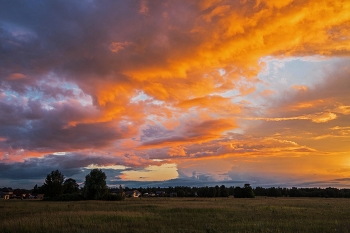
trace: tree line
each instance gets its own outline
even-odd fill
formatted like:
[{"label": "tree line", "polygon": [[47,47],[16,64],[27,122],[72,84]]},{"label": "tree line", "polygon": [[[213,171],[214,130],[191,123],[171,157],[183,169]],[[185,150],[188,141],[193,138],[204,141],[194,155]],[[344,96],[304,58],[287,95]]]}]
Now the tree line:
[{"label": "tree line", "polygon": [[[158,191],[163,191],[167,193],[176,193],[178,197],[224,197],[233,196],[236,198],[254,198],[255,196],[278,197],[313,197],[336,198],[350,198],[350,189],[339,189],[330,187],[326,188],[300,188],[294,187],[290,188],[272,187],[267,188],[261,187],[252,188],[250,184],[246,184],[242,187],[238,186],[233,186],[227,187],[223,185],[219,186],[209,187],[192,187],[184,186],[168,187],[164,188],[158,187],[136,188],[136,189],[142,193],[155,193]],[[131,188],[125,187],[124,190],[134,190],[135,188]]]},{"label": "tree line", "polygon": [[[182,186],[168,187],[164,188],[158,187],[137,188],[138,191],[142,193],[155,193],[158,191],[163,191],[169,195],[170,194],[175,193],[177,197],[226,197],[233,196],[237,198],[254,198],[255,196],[253,189],[250,184],[246,184],[242,187],[236,186],[226,187],[225,185],[210,187],[207,186],[203,187],[194,187]],[[126,191],[134,189],[132,188],[124,187]]]},{"label": "tree line", "polygon": [[45,182],[41,187],[35,186],[33,190],[33,194],[40,193],[44,193],[44,200],[65,201],[90,200],[121,200],[125,198],[122,192],[112,195],[109,190],[106,184],[106,174],[102,170],[98,169],[93,169],[85,178],[84,187],[80,189],[75,179],[70,178],[66,180],[64,176],[60,171],[56,170],[47,175]]},{"label": "tree line", "polygon": [[254,189],[254,193],[258,196],[279,197],[315,197],[336,198],[350,198],[350,189],[339,189],[330,187],[326,188],[299,188],[295,187],[289,188],[274,187],[266,188],[261,187],[257,187]]},{"label": "tree line", "polygon": [[47,175],[45,182],[41,187],[35,186],[31,193],[34,195],[40,193],[44,194],[44,200],[70,201],[73,200],[123,200],[125,197],[125,191],[137,190],[141,193],[155,193],[161,190],[165,197],[174,194],[178,197],[227,197],[232,196],[236,198],[253,198],[256,196],[279,197],[319,197],[342,198],[350,198],[350,189],[324,188],[290,188],[272,187],[268,188],[260,187],[252,188],[250,184],[246,184],[242,187],[238,186],[234,186],[226,187],[225,185],[210,187],[195,187],[181,186],[161,188],[162,187],[133,188],[125,187],[123,191],[120,185],[118,192],[111,192],[106,183],[106,174],[100,169],[93,169],[85,178],[84,186],[80,188],[76,181],[71,178],[66,179],[60,171],[56,170]]}]

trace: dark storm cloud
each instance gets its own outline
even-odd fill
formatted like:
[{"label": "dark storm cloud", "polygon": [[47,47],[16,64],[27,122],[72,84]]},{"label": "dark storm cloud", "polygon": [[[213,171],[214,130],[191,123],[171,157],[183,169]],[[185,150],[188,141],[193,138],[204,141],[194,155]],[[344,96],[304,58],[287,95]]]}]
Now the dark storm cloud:
[{"label": "dark storm cloud", "polygon": [[36,79],[38,75],[53,71],[58,74],[69,73],[76,74],[69,77],[77,82],[80,78],[87,79],[79,75],[92,73],[97,74],[111,73],[110,60],[114,62],[113,71],[118,65],[118,57],[111,53],[108,48],[111,42],[119,39],[126,40],[124,36],[130,25],[137,19],[128,16],[133,12],[137,12],[137,4],[121,1],[108,1],[108,5],[98,1],[83,2],[77,1],[3,1],[0,8],[1,64],[1,74],[3,78],[14,72],[18,72],[30,75]]},{"label": "dark storm cloud", "polygon": [[[1,56],[3,67],[8,67],[7,71],[20,68],[27,72],[46,72],[52,69],[58,72],[70,72],[78,74],[87,73],[93,73],[103,75],[119,69],[118,67],[125,66],[125,60],[132,59],[135,65],[147,66],[146,62],[152,65],[152,58],[159,60],[156,47],[149,47],[150,40],[155,40],[154,36],[163,31],[168,25],[161,21],[155,21],[157,17],[146,17],[139,13],[139,1],[90,1],[86,2],[74,1],[36,1],[32,2],[24,1],[3,1],[0,10],[0,33],[2,39]],[[128,55],[121,50],[122,55],[111,53],[110,44],[115,41],[132,41],[132,43],[140,45],[144,44],[145,53],[151,53],[150,59],[146,61],[134,53]],[[163,6],[161,1],[151,1],[152,15],[161,15]],[[183,26],[188,24],[183,18],[177,22]],[[112,61],[114,67],[110,66]],[[81,77],[70,77],[74,79]]]},{"label": "dark storm cloud", "polygon": [[94,115],[93,109],[79,108],[79,106],[67,104],[56,104],[54,109],[49,110],[42,107],[41,101],[37,100],[33,100],[24,105],[19,101],[14,105],[15,101],[10,102],[0,101],[0,109],[3,109],[0,113],[0,136],[6,139],[2,144],[16,149],[26,149],[30,150],[51,149],[59,151],[73,149],[80,149],[92,147],[97,148],[108,145],[113,141],[117,139],[123,138],[122,133],[123,130],[115,123],[111,122],[92,123],[86,124],[68,125],[68,122]]},{"label": "dark storm cloud", "polygon": [[17,179],[37,179],[44,178],[53,170],[57,169],[63,173],[66,177],[68,177],[82,173],[85,168],[92,164],[97,165],[116,165],[117,159],[112,157],[96,155],[90,155],[75,153],[69,153],[61,155],[53,154],[46,155],[40,158],[29,158],[24,160],[24,162],[4,163],[0,163],[0,178]]}]

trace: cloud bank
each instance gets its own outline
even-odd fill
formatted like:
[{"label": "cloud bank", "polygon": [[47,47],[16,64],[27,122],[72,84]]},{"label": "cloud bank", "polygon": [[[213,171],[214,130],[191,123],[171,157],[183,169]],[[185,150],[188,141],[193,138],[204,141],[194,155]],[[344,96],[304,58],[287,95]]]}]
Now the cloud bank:
[{"label": "cloud bank", "polygon": [[[194,172],[204,176],[208,182],[226,182],[243,180],[258,183],[257,177],[263,177],[266,184],[275,182],[274,175],[295,183],[342,179],[341,186],[348,185],[347,180],[350,176],[350,162],[346,156],[349,152],[349,123],[350,107],[349,96],[350,2],[288,0],[284,1],[247,0],[243,1],[209,0],[197,1],[152,1],[142,0],[120,1],[56,2],[15,0],[2,2],[0,9],[0,156],[1,176],[9,184],[32,179],[29,183],[41,181],[53,169],[63,170],[66,176],[77,176],[81,181],[91,165],[103,167],[111,174],[109,184],[125,184],[146,171],[152,172],[155,181],[160,182],[158,176],[163,176],[166,185],[189,179],[194,182],[203,182],[192,178]],[[283,171],[272,173],[270,160],[278,167],[283,167]],[[121,166],[117,170],[107,166]],[[132,182],[143,182],[142,177]],[[297,169],[301,162],[304,169]],[[236,171],[241,165],[245,169]]]}]

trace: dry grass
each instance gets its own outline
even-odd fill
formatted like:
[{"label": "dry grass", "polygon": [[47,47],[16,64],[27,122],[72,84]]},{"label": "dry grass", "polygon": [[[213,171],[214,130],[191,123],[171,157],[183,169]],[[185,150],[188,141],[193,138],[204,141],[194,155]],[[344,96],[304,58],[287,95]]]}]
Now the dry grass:
[{"label": "dry grass", "polygon": [[202,198],[144,198],[140,199],[130,199],[120,202],[94,201],[68,202],[54,202],[7,200],[0,200],[0,232],[165,232],[169,233],[174,232],[350,232],[350,199],[292,198],[265,198],[245,199],[223,198],[210,199]]}]

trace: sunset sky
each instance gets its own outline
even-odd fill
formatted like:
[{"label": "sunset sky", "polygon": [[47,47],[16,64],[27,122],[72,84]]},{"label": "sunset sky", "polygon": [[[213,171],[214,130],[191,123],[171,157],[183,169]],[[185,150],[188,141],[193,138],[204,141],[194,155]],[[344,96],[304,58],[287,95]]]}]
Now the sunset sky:
[{"label": "sunset sky", "polygon": [[47,174],[56,169],[81,184],[92,168],[100,168],[106,173],[108,186],[121,185],[131,187],[206,186],[211,185],[241,186],[249,182],[252,186],[315,187],[329,187],[350,188],[350,1],[344,0],[143,0],[35,1],[3,0],[0,4],[0,187],[31,188],[36,184],[42,185]]}]

